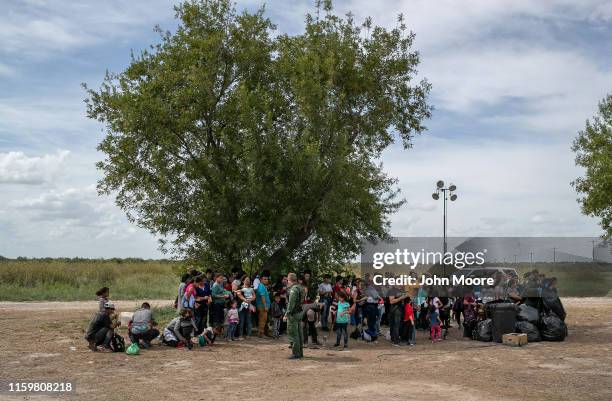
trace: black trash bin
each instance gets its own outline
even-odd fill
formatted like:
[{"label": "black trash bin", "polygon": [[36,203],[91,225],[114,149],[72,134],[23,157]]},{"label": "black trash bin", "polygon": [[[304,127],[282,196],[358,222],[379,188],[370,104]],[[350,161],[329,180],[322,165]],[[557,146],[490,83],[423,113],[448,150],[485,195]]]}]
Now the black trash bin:
[{"label": "black trash bin", "polygon": [[493,341],[501,343],[503,334],[515,332],[517,312],[516,306],[512,303],[495,303],[493,304],[487,304],[487,311],[490,315],[492,320],[492,333]]}]

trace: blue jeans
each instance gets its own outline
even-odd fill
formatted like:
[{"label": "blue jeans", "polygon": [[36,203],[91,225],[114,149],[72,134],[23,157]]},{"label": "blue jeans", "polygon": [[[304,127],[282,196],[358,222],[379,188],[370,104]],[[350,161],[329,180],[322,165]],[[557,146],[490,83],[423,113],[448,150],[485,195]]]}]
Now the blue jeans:
[{"label": "blue jeans", "polygon": [[355,313],[351,315],[351,323],[353,326],[357,326],[361,324],[362,320],[363,308],[365,307],[362,305],[356,304],[355,307]]},{"label": "blue jeans", "polygon": [[349,346],[348,345],[348,323],[337,323],[335,324],[336,328],[336,346],[340,344],[341,337],[343,336],[344,344],[345,347]]},{"label": "blue jeans", "polygon": [[225,338],[233,339],[237,338],[236,333],[236,329],[238,325],[238,323],[229,323],[227,333],[226,331]]},{"label": "blue jeans", "polygon": [[377,307],[376,326],[376,333],[380,333],[380,330],[382,317],[385,312],[385,305],[383,304],[378,304]]},{"label": "blue jeans", "polygon": [[366,303],[365,306],[365,313],[367,321],[368,326],[368,330],[372,333],[377,333],[376,326],[378,311],[378,304],[374,303]]},{"label": "blue jeans", "polygon": [[[237,337],[244,334],[244,335],[251,336],[252,334],[252,322],[251,313],[249,308],[245,308],[239,311],[239,329],[237,333]],[[245,327],[246,329],[246,335],[245,332]]]}]

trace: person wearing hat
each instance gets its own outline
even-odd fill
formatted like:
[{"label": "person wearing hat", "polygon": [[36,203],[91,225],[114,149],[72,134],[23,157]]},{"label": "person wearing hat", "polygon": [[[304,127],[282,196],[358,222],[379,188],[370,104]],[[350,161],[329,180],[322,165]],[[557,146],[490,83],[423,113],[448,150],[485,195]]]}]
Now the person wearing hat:
[{"label": "person wearing hat", "polygon": [[120,322],[113,323],[111,316],[115,310],[114,304],[110,302],[106,302],[104,305],[104,311],[97,312],[92,318],[85,336],[85,340],[88,341],[88,347],[93,351],[108,352],[112,352],[110,345],[112,339],[114,335],[114,329],[120,325]]}]

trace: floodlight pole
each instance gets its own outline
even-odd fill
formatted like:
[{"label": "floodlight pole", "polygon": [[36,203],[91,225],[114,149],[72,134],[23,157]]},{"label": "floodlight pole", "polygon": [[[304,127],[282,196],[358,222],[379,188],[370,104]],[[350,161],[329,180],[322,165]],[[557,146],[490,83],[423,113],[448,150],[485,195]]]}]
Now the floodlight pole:
[{"label": "floodlight pole", "polygon": [[447,202],[450,194],[450,201],[453,201],[457,199],[457,195],[453,193],[456,191],[456,186],[452,183],[447,187],[444,186],[444,182],[440,179],[436,184],[436,191],[432,195],[433,199],[438,200],[439,198],[439,193],[442,192],[443,198],[443,253],[442,257],[443,273],[446,277],[446,264],[444,263],[445,255],[447,251]]},{"label": "floodlight pole", "polygon": [[448,200],[447,194],[447,190],[448,189],[444,188],[440,190],[443,192],[443,255],[445,255],[447,251],[447,198]]}]

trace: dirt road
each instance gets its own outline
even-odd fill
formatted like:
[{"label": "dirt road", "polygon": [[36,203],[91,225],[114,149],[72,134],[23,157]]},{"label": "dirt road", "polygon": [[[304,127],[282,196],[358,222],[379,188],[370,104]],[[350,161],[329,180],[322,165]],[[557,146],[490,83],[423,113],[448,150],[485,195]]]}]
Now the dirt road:
[{"label": "dirt road", "polygon": [[[417,347],[392,347],[385,339],[374,345],[352,340],[349,351],[336,351],[329,347],[305,350],[306,359],[298,361],[287,360],[288,352],[285,337],[278,340],[251,339],[230,343],[219,341],[210,349],[179,350],[156,346],[133,357],[122,354],[91,353],[82,338],[88,319],[97,306],[95,302],[25,303],[0,303],[0,377],[5,380],[36,380],[53,381],[70,380],[76,382],[76,394],[63,398],[83,400],[265,400],[411,400],[612,400],[612,298],[569,298],[563,300],[568,312],[569,337],[564,343],[534,343],[522,348],[512,348],[495,344],[475,342],[462,339],[456,327],[452,327],[448,340],[435,344],[428,343],[425,333],[419,332]],[[53,399],[48,395],[22,397],[0,393],[0,399]],[[132,310],[137,301],[116,302],[119,310]],[[158,306],[166,301],[153,301]],[[332,338],[325,343],[332,346]]]}]

